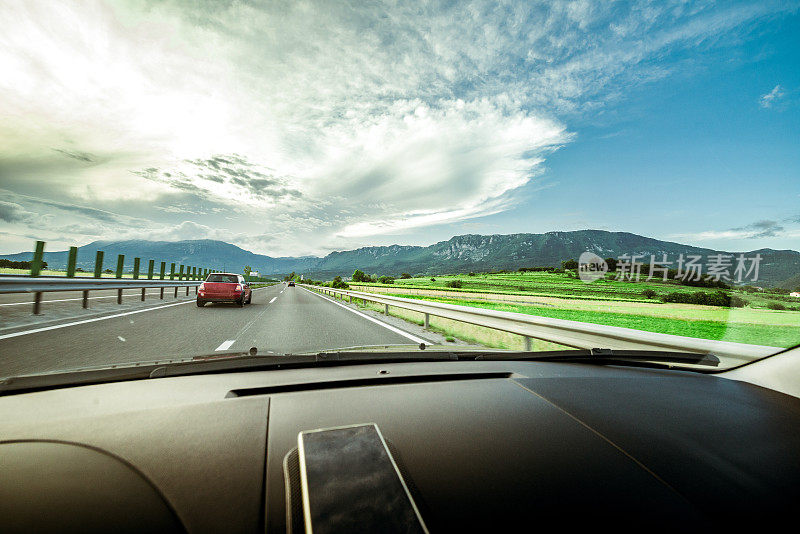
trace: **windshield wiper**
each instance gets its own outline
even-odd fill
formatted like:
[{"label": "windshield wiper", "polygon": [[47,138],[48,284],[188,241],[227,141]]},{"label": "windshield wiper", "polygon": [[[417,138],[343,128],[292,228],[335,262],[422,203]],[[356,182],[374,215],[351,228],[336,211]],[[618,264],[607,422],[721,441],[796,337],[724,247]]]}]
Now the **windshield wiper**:
[{"label": "windshield wiper", "polygon": [[474,360],[495,361],[520,360],[525,361],[549,361],[606,364],[633,365],[652,366],[653,363],[663,364],[667,367],[673,367],[667,364],[678,364],[700,365],[716,367],[720,362],[719,358],[711,353],[701,353],[643,350],[594,349],[586,349],[558,351],[502,353],[497,352],[483,353],[474,356]]}]

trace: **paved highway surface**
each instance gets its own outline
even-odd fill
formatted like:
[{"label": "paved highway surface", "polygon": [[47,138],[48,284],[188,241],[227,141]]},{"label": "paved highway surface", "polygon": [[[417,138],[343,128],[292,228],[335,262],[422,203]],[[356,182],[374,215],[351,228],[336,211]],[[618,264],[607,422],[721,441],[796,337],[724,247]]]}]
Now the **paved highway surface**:
[{"label": "paved highway surface", "polygon": [[[8,322],[0,335],[0,377],[87,367],[169,359],[234,351],[245,351],[254,346],[262,353],[295,353],[353,346],[418,343],[424,340],[397,327],[358,312],[337,302],[302,288],[279,285],[253,290],[252,304],[241,307],[224,304],[208,304],[200,309],[194,303],[194,290],[187,298],[182,288],[177,301],[169,291],[169,299],[158,300],[158,290],[149,290],[146,304],[135,304],[141,294],[131,292],[121,307],[116,304],[116,292],[93,292],[91,296],[98,297],[91,305],[95,314],[81,310],[80,293],[46,294],[42,310],[55,320],[10,327]],[[0,313],[30,314],[29,301],[30,295],[10,295],[0,300]]]}]

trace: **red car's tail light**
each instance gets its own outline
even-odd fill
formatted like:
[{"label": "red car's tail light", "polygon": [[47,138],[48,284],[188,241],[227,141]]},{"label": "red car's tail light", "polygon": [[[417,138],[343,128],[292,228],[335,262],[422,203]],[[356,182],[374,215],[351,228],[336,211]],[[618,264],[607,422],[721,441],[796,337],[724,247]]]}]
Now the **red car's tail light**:
[{"label": "red car's tail light", "polygon": [[237,284],[234,289],[234,291],[238,292],[242,290],[242,288],[240,284]]},{"label": "red car's tail light", "polygon": [[197,289],[201,291],[205,289],[204,284],[205,283],[201,283]]}]

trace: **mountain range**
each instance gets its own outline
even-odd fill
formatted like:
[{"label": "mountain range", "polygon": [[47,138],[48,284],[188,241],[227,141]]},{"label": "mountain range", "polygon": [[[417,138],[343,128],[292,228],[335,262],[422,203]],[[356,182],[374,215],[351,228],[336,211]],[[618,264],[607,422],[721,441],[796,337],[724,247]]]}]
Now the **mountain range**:
[{"label": "mountain range", "polygon": [[[521,267],[544,266],[559,266],[562,260],[579,257],[581,253],[588,250],[602,257],[619,257],[624,254],[643,256],[647,262],[651,254],[659,258],[666,254],[668,260],[676,260],[679,254],[708,255],[740,252],[720,251],[654,239],[630,233],[595,230],[582,230],[569,232],[527,233],[500,235],[462,235],[427,246],[396,245],[363,247],[353,250],[333,252],[323,257],[274,257],[253,253],[226,242],[211,240],[196,240],[172,242],[138,240],[116,241],[98,241],[79,247],[77,264],[84,269],[93,269],[96,250],[104,250],[106,268],[115,268],[117,254],[126,254],[126,268],[130,268],[133,257],[141,257],[144,270],[149,259],[201,267],[240,272],[245,265],[249,265],[263,276],[288,274],[293,271],[314,278],[351,275],[356,268],[371,274],[399,275],[403,272],[414,274],[434,274],[505,269],[515,270]],[[746,256],[761,255],[759,285],[777,285],[800,275],[800,252],[792,250],[759,249],[745,252]],[[44,252],[49,268],[64,269],[67,259],[67,251]],[[0,256],[12,260],[30,260],[32,252]]]}]

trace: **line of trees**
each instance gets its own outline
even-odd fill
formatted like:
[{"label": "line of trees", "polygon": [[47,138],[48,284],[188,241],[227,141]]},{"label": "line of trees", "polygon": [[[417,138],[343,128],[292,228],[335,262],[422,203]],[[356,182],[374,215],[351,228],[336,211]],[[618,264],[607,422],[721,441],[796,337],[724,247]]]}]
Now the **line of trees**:
[{"label": "line of trees", "polygon": [[[353,274],[352,278],[351,278],[354,283],[369,283],[394,284],[394,278],[390,276],[385,276],[385,275],[378,277],[374,275],[369,275],[358,269],[356,269]],[[411,275],[407,273],[403,273],[400,278],[411,278]]]},{"label": "line of trees", "polygon": [[[0,268],[30,269],[32,262],[30,261],[16,261],[5,259],[0,259]],[[42,270],[47,268],[47,262],[43,261],[41,265]]]}]

